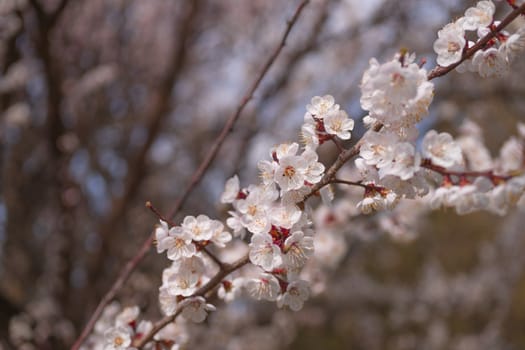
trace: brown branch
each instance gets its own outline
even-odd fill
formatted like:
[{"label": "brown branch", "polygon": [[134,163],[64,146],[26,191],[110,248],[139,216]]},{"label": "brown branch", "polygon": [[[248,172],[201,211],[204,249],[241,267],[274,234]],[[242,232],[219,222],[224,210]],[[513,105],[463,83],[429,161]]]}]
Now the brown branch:
[{"label": "brown branch", "polygon": [[255,91],[278,56],[284,47],[289,34],[293,26],[296,22],[305,5],[310,1],[308,0],[303,0],[290,20],[280,42],[269,58],[268,58],[261,71],[241,101],[236,110],[227,121],[221,132],[215,141],[207,155],[193,175],[189,183],[181,197],[177,201],[171,213],[170,217],[172,217],[181,210],[185,202],[196,186],[201,180],[207,170],[213,161],[229,133],[233,130],[234,125],[241,115],[245,107],[252,98]]},{"label": "brown branch", "polygon": [[49,16],[49,22],[51,26],[55,26],[54,25],[58,20],[69,2],[69,0],[61,0],[57,7],[56,8]]},{"label": "brown branch", "polygon": [[443,76],[453,70],[463,62],[471,57],[478,51],[484,48],[487,43],[492,39],[502,30],[521,14],[525,13],[525,4],[521,5],[508,14],[494,30],[492,30],[474,45],[465,51],[461,59],[457,62],[446,67],[438,66],[431,71],[427,77],[429,81],[437,77]]},{"label": "brown branch", "polygon": [[482,171],[457,171],[449,170],[444,167],[433,164],[430,159],[424,159],[421,164],[421,168],[422,167],[435,172],[439,174],[449,178],[452,176],[460,178],[462,181],[468,177],[484,177],[490,180],[494,184],[498,184],[506,181],[519,174],[503,175],[496,175],[492,170]]},{"label": "brown branch", "polygon": [[[339,169],[348,161],[359,154],[360,148],[364,139],[364,135],[356,144],[349,149],[346,149],[340,153],[335,161],[326,172],[322,179],[312,187],[310,191],[303,199],[298,205],[302,206],[307,199],[318,193],[320,189],[336,180],[336,175]],[[378,132],[384,126],[380,123],[376,123],[371,130]]]},{"label": "brown branch", "polygon": [[351,181],[339,179],[334,179],[329,182],[332,184],[345,184],[345,185],[361,187],[366,189],[370,188],[370,185],[364,184],[360,182]]},{"label": "brown branch", "polygon": [[147,157],[151,147],[160,131],[161,124],[169,109],[172,93],[183,70],[188,44],[195,22],[199,1],[191,1],[186,13],[180,24],[173,27],[176,34],[176,45],[173,49],[165,76],[152,99],[152,107],[150,112],[147,116],[147,124],[146,128],[148,131],[146,140],[128,164],[129,171],[124,181],[124,190],[122,195],[113,199],[110,212],[98,229],[98,233],[101,239],[102,245],[97,254],[90,269],[89,278],[91,284],[101,276],[104,265],[105,259],[119,235],[113,234],[118,226],[130,203],[137,193],[145,175]]},{"label": "brown branch", "polygon": [[[323,30],[329,16],[329,3],[338,1],[340,0],[327,0],[321,4],[319,9],[315,10],[319,15],[313,24],[308,36],[308,40],[284,57],[286,61],[280,65],[285,68],[280,71],[259,95],[258,101],[251,115],[245,119],[243,136],[241,135],[238,149],[241,156],[244,149],[248,149],[250,144],[258,130],[257,116],[261,113],[261,111],[268,101],[275,97],[285,89],[294,75],[299,66],[299,63],[312,52],[319,48],[320,41],[318,39]],[[233,173],[239,173],[246,161],[246,153],[243,157],[239,156],[235,165]],[[273,124],[279,119],[275,118]]]},{"label": "brown branch", "polygon": [[44,23],[49,29],[53,28],[63,12],[70,0],[61,0],[55,9],[55,10],[50,13],[47,13],[44,8],[40,3],[39,0],[28,0],[35,11],[40,22]]},{"label": "brown branch", "polygon": [[[225,264],[223,268],[209,281],[188,298],[199,296],[203,296],[209,291],[216,287],[223,279],[231,273],[235,271],[248,263],[249,259],[247,255],[237,261],[231,264]],[[134,346],[139,349],[152,339],[154,335],[167,325],[175,320],[177,316],[181,313],[182,310],[179,306],[176,311],[173,315],[167,316],[156,322],[151,330],[137,341],[137,342]]]},{"label": "brown branch", "polygon": [[[174,31],[178,33],[176,43],[166,77],[161,83],[157,93],[154,97],[153,106],[147,120],[148,135],[146,140],[128,166],[130,171],[124,181],[125,185],[124,193],[121,197],[113,199],[111,210],[107,218],[100,226],[98,231],[103,243],[99,255],[91,269],[90,280],[94,281],[100,274],[103,267],[105,253],[110,249],[110,242],[108,238],[125,212],[127,205],[135,195],[143,179],[146,159],[151,146],[156,138],[160,129],[161,122],[169,107],[170,99],[174,86],[183,68],[188,42],[197,10],[198,1],[192,1],[187,13],[182,21]],[[90,319],[72,348],[77,350],[91,331],[106,304],[112,300],[127,278],[123,279],[118,278],[114,283],[111,288],[101,300]],[[148,246],[142,246],[137,253],[138,259],[134,258],[127,262],[122,271],[127,271],[126,275],[133,271],[138,263],[145,254],[152,242],[153,234],[148,239]]]},{"label": "brown branch", "polygon": [[[508,14],[496,28],[484,37],[473,46],[467,50],[460,61],[452,65],[444,67],[439,66],[435,68],[427,75],[427,79],[430,80],[445,75],[451,71],[465,60],[472,56],[475,52],[483,48],[496,34],[502,30],[516,18],[525,12],[525,3]],[[317,193],[322,188],[335,180],[337,172],[346,162],[359,154],[359,150],[362,143],[363,138],[351,148],[341,152],[335,161],[326,172],[321,181],[314,185],[309,192],[299,204],[299,205],[303,205],[306,200]],[[378,131],[383,127],[378,122],[373,128],[374,131]]]},{"label": "brown branch", "polygon": [[30,0],[30,3],[36,14],[36,22],[35,45],[39,57],[42,63],[46,86],[46,122],[45,127],[50,159],[49,158],[48,170],[52,175],[52,186],[54,191],[55,201],[58,205],[58,212],[52,239],[55,243],[47,248],[48,258],[45,259],[44,276],[42,280],[49,281],[44,285],[51,297],[60,305],[62,312],[68,312],[70,277],[73,257],[75,213],[76,205],[67,201],[64,193],[71,188],[78,187],[71,177],[69,171],[70,152],[59,147],[59,140],[66,133],[61,108],[64,97],[62,91],[62,73],[53,55],[51,41],[55,22],[49,22],[49,17],[44,8],[38,0]]},{"label": "brown branch", "polygon": [[[194,174],[184,193],[177,202],[170,217],[173,217],[181,208],[189,195],[200,181],[215,157],[227,136],[231,131],[235,123],[239,118],[246,105],[252,98],[255,91],[266,74],[284,47],[289,34],[292,28],[297,21],[303,9],[310,0],[303,0],[297,8],[291,20],[289,20],[283,36],[280,42],[267,61],[264,65],[261,71],[237,108],[236,112],[227,121],[221,133],[216,139],[207,156]],[[110,289],[104,296],[72,348],[74,350],[78,349],[92,330],[95,324],[105,307],[114,297],[149,250],[155,237],[153,231],[143,243],[136,255],[130,260],[120,272],[116,280]]]},{"label": "brown branch", "polygon": [[[347,150],[343,149],[336,160],[328,170],[322,180],[317,184],[313,186],[310,192],[302,202],[315,193],[324,186],[330,183],[340,183],[368,188],[367,186],[361,183],[336,179],[335,176],[338,170],[349,160],[359,154],[359,150],[362,143],[363,138],[351,148]],[[248,257],[246,256],[237,262],[220,270],[216,276],[191,296],[201,296],[216,286],[225,277],[230,273],[241,267],[249,261]],[[444,75],[450,71],[466,59],[472,56],[475,52],[483,47],[494,36],[494,32],[486,36],[470,49],[466,53],[460,62],[452,66],[444,68],[439,66],[429,74],[428,79],[430,80],[436,77]],[[178,308],[174,315],[165,317],[156,323],[151,331],[145,336],[140,339],[136,345],[139,349],[152,339],[155,334],[168,324],[174,321],[182,310]],[[525,8],[524,4],[505,18],[502,22],[495,30],[500,31],[522,12]],[[377,132],[383,127],[379,123],[373,126],[373,130]],[[175,210],[180,209],[178,205]]]}]

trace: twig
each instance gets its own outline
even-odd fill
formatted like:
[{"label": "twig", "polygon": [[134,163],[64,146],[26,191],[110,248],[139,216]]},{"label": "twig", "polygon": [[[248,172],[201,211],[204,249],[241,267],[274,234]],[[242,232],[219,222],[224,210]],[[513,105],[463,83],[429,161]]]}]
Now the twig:
[{"label": "twig", "polygon": [[492,170],[484,171],[457,171],[449,170],[444,167],[439,166],[432,163],[430,159],[424,159],[421,164],[421,167],[425,168],[432,171],[436,172],[444,176],[449,178],[453,176],[457,177],[463,180],[469,177],[484,177],[490,180],[492,183],[497,184],[507,181],[518,174],[504,175],[495,175]]},{"label": "twig", "polygon": [[153,204],[149,201],[148,200],[145,204],[145,205],[157,218],[158,219],[163,221],[167,223],[171,226],[175,226],[175,223],[174,223],[170,220],[164,217],[157,208],[153,206]]},{"label": "twig", "polygon": [[334,179],[330,181],[330,183],[335,184],[343,184],[352,186],[356,186],[361,187],[367,189],[370,187],[369,185],[358,182],[351,181],[339,179]]},{"label": "twig", "polygon": [[465,51],[465,52],[461,59],[457,62],[446,67],[438,66],[431,71],[427,76],[428,80],[431,80],[437,77],[442,76],[453,70],[463,62],[473,56],[475,52],[479,51],[481,49],[502,30],[521,14],[525,13],[525,3],[518,7],[508,14],[494,30],[492,30],[474,45]]},{"label": "twig", "polygon": [[[326,172],[321,181],[317,183],[312,187],[310,191],[303,199],[298,205],[303,205],[307,199],[316,194],[320,189],[334,181],[338,170],[349,160],[358,155],[361,146],[364,141],[364,137],[362,137],[354,146],[349,149],[343,151],[339,155],[335,161]],[[376,123],[371,130],[378,132],[384,126],[380,123]]]},{"label": "twig", "polygon": [[180,24],[175,26],[173,31],[177,36],[176,44],[169,59],[170,64],[153,98],[151,110],[146,117],[147,136],[145,141],[128,163],[128,172],[124,181],[124,190],[122,196],[113,198],[109,213],[99,227],[98,231],[102,244],[98,252],[97,257],[91,265],[88,278],[91,283],[98,279],[104,267],[104,257],[108,255],[114,245],[114,241],[119,235],[114,234],[115,230],[125,213],[128,206],[138,191],[146,173],[145,166],[149,152],[161,129],[161,125],[169,109],[172,93],[183,70],[186,59],[188,44],[194,27],[200,1],[191,1]]},{"label": "twig", "polygon": [[258,76],[238,106],[234,114],[230,116],[218,137],[216,139],[207,155],[193,175],[189,183],[181,197],[177,201],[171,213],[170,217],[175,216],[180,210],[196,186],[201,180],[207,170],[213,161],[229,133],[233,130],[233,126],[239,118],[245,107],[252,98],[255,91],[266,74],[286,44],[286,40],[293,26],[296,22],[303,9],[310,0],[303,0],[296,10],[291,20],[289,20],[286,29],[280,42],[266,62]]},{"label": "twig", "polygon": [[[189,195],[200,181],[204,174],[215,158],[220,148],[247,104],[252,98],[255,91],[266,74],[284,47],[289,34],[292,28],[297,21],[303,9],[310,0],[303,0],[297,8],[291,20],[289,20],[281,41],[264,65],[261,71],[246,94],[241,101],[236,110],[230,117],[219,135],[216,139],[208,154],[199,167],[193,175],[183,194],[176,203],[170,217],[174,217],[182,207]],[[103,297],[81,334],[73,346],[71,350],[77,350],[92,330],[95,324],[105,307],[115,296],[149,250],[154,238],[154,231],[149,236],[143,243],[139,250],[120,272],[116,280],[110,289]],[[211,279],[206,286],[215,280]],[[222,272],[228,270],[221,270],[217,276]],[[223,278],[219,277],[219,282]]]}]

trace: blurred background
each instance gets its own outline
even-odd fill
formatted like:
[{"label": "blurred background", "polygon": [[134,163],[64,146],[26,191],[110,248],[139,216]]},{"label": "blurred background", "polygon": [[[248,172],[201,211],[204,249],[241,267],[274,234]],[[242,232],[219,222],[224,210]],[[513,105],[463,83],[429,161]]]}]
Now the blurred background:
[{"label": "blurred background", "polygon": [[[282,35],[298,1],[236,0],[0,0],[0,349],[68,349],[121,268],[147,238],[157,220],[143,205],[148,200],[167,215],[187,184],[190,177]],[[251,337],[257,331],[269,333],[270,324],[287,332],[251,348],[272,349],[525,349],[525,215],[513,211],[504,218],[482,212],[461,217],[450,211],[419,215],[410,240],[397,241],[372,224],[374,217],[348,223],[344,236],[349,250],[327,277],[326,291],[308,302],[301,312],[284,315],[285,325],[271,318],[275,305],[252,305],[251,331],[234,330],[230,338],[198,348],[236,349],[231,337]],[[314,95],[330,94],[356,120],[361,118],[359,82],[371,56],[383,61],[405,47],[427,61],[427,70],[435,65],[432,45],[439,29],[476,2],[449,0],[312,0],[293,29],[284,50],[264,80],[202,183],[196,188],[179,216],[203,214],[225,220],[228,208],[217,204],[225,180],[237,172],[243,185],[257,182],[256,161],[268,157],[269,147],[288,140],[297,141],[306,105]],[[480,125],[488,148],[496,156],[505,139],[516,133],[516,123],[525,121],[525,60],[517,59],[506,76],[484,80],[476,74],[451,73],[435,81],[436,92],[431,112],[420,127],[456,133],[466,118]],[[119,294],[121,305],[137,304],[153,320],[161,315],[156,301],[161,272],[169,261],[152,251]],[[329,146],[320,154],[326,165],[337,154]],[[499,2],[497,18],[511,11],[505,2]],[[524,24],[521,18],[509,28],[511,32]],[[220,308],[208,326],[220,320]]]}]

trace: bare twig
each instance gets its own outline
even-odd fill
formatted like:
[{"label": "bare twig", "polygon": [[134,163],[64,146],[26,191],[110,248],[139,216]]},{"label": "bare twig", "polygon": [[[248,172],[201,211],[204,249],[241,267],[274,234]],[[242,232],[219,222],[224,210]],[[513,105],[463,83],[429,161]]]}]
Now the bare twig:
[{"label": "bare twig", "polygon": [[358,182],[345,180],[339,179],[334,179],[330,181],[330,183],[335,184],[345,184],[345,185],[361,187],[366,189],[370,187],[368,186],[370,185],[364,184],[359,181]]},{"label": "bare twig", "polygon": [[[309,0],[303,0],[297,8],[292,18],[288,21],[286,29],[280,42],[268,59],[260,72],[246,94],[241,101],[236,110],[227,121],[224,127],[212,146],[208,154],[193,175],[183,194],[176,203],[170,217],[173,217],[182,207],[192,191],[201,180],[207,170],[215,158],[220,148],[247,104],[252,98],[255,91],[278,56],[284,47],[290,32]],[[85,339],[90,333],[105,307],[115,296],[149,250],[154,239],[154,233],[152,232],[142,245],[139,250],[120,272],[114,283],[110,289],[104,296],[72,348],[74,350],[78,349]],[[215,286],[210,283],[219,283],[223,278],[222,274],[226,272],[226,275],[232,271],[232,267],[238,268],[247,262],[247,257],[245,262],[241,260],[224,268],[211,280],[204,286],[200,289],[208,288],[201,293],[204,293]],[[151,337],[156,334],[152,332]],[[156,330],[157,331],[163,327],[163,326]]]},{"label": "bare twig", "polygon": [[293,26],[296,22],[302,10],[309,0],[303,0],[297,9],[292,19],[288,21],[287,27],[279,44],[267,60],[259,74],[239,104],[234,114],[231,115],[203,161],[201,163],[199,167],[192,176],[189,183],[181,197],[177,201],[171,213],[170,218],[176,215],[180,210],[196,186],[201,180],[207,170],[213,161],[229,133],[233,130],[233,126],[239,118],[245,107],[252,98],[255,91],[278,56],[286,44],[286,40]]}]

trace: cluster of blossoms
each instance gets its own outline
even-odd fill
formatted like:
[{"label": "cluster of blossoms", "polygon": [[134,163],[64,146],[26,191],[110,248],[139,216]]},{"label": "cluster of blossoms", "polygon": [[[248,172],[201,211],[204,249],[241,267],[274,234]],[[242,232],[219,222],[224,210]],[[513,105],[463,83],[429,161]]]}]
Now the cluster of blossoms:
[{"label": "cluster of blossoms", "polygon": [[[463,58],[467,50],[476,43],[468,40],[467,32],[471,31],[476,32],[477,42],[491,32],[495,31],[500,22],[494,21],[495,5],[491,0],[484,0],[477,3],[476,7],[472,7],[466,10],[465,14],[454,22],[448,24],[438,32],[438,38],[434,44],[434,51],[438,54],[437,63],[444,67],[457,63]],[[477,72],[483,77],[499,74],[507,70],[511,61],[515,58],[517,53],[525,48],[525,30],[522,28],[513,34],[500,30],[484,47],[463,63],[456,68],[460,72],[470,71]]]},{"label": "cluster of blossoms", "polygon": [[320,145],[326,141],[333,139],[336,135],[339,139],[346,140],[350,139],[351,135],[350,131],[353,130],[354,124],[353,119],[350,119],[345,111],[340,109],[340,105],[336,104],[334,98],[328,94],[322,97],[316,95],[307,106],[307,111],[304,117],[304,123],[302,126],[302,136],[304,144],[307,149],[315,150]]},{"label": "cluster of blossoms", "polygon": [[415,63],[415,55],[397,54],[393,59],[381,65],[375,58],[370,60],[370,66],[364,73],[361,84],[361,97],[360,102],[363,109],[370,113],[364,120],[369,125],[379,122],[385,127],[396,132],[403,138],[410,138],[415,130],[415,125],[426,114],[433,97],[433,84],[427,80],[427,72]]},{"label": "cluster of blossoms", "polygon": [[209,260],[205,258],[203,252],[210,243],[219,247],[223,247],[233,238],[229,232],[224,231],[224,225],[219,221],[210,219],[203,214],[196,217],[186,216],[181,225],[169,228],[167,223],[162,221],[155,231],[158,253],[166,251],[168,259],[173,261],[172,265],[163,272],[159,298],[162,310],[167,315],[174,314],[178,307],[182,308],[182,315],[187,319],[197,322],[201,322],[206,318],[207,312],[215,310],[214,306],[206,303],[205,299],[199,296],[187,298],[195,293],[209,278],[207,274],[215,272],[214,267]]},{"label": "cluster of blossoms", "polygon": [[[497,158],[493,160],[481,142],[476,143],[478,149],[465,155],[469,164],[474,163],[483,164],[478,171],[467,171],[462,167],[447,167],[439,164],[433,159],[427,160],[426,165],[432,164],[429,168],[440,174],[438,188],[425,198],[433,209],[444,207],[454,207],[457,213],[464,214],[480,210],[487,210],[497,214],[503,215],[513,206],[525,207],[525,176],[522,171],[525,166],[525,125],[519,123],[520,136],[512,137],[504,143]],[[475,136],[471,135],[466,138],[462,136],[461,143],[470,144],[464,142]],[[482,157],[482,163],[475,158]]]},{"label": "cluster of blossoms", "polygon": [[[137,306],[129,307],[122,309],[118,303],[114,302],[106,307],[101,317],[95,325],[94,332],[80,349],[91,350],[133,350],[132,343],[147,334],[153,327],[153,322],[145,320],[139,320],[140,311]],[[178,350],[186,344],[188,340],[184,323],[170,324],[157,333],[152,340],[146,344],[145,349],[165,349]]]},{"label": "cluster of blossoms", "polygon": [[[520,136],[511,138],[503,146],[498,159],[492,159],[489,152],[484,150],[480,134],[472,123],[464,130],[471,130],[455,140],[452,135],[431,130],[420,138],[416,125],[427,113],[434,94],[434,86],[428,79],[428,72],[415,62],[415,54],[399,53],[384,64],[373,58],[361,81],[361,107],[369,113],[362,122],[370,128],[355,147],[355,181],[326,178],[325,167],[319,160],[317,148],[327,141],[333,141],[343,153],[342,142],[351,138],[354,122],[330,95],[313,97],[307,106],[301,131],[304,148],[294,142],[277,145],[270,150],[269,159],[258,162],[262,182],[241,188],[238,176],[233,176],[226,183],[220,202],[233,206],[226,223],[233,233],[227,232],[223,223],[203,215],[186,217],[178,227],[161,221],[155,231],[157,251],[166,253],[172,265],[164,270],[159,295],[161,310],[168,316],[180,313],[186,321],[201,322],[216,308],[205,300],[206,293],[218,286],[218,297],[230,302],[244,291],[257,300],[275,301],[278,307],[299,311],[314,289],[309,280],[315,271],[306,265],[317,249],[319,265],[336,266],[346,250],[344,239],[336,235],[345,216],[350,217],[396,207],[404,199],[418,199],[433,208],[453,207],[461,214],[483,209],[503,214],[513,204],[525,205],[525,175],[521,172],[525,165],[525,125],[519,125]],[[494,5],[491,1],[480,1],[475,8],[468,9],[463,17],[441,30],[434,45],[440,65],[447,66],[463,59],[465,50],[473,45],[465,40],[465,31],[477,31],[480,38],[498,25],[493,21]],[[102,339],[103,349],[125,349],[151,329],[153,324],[144,321],[137,324],[138,308],[125,310],[118,317],[111,309],[99,322],[105,330],[103,338],[98,330],[92,337]],[[515,52],[524,46],[524,30],[512,35],[501,32],[462,67],[470,67],[485,77],[501,70],[500,60],[506,64]],[[321,181],[364,187],[364,193],[356,204],[334,203],[329,211],[325,205],[314,211],[304,201],[318,190],[323,199],[331,200],[328,187],[315,188]],[[227,265],[214,255],[213,249],[221,248],[225,251],[232,246],[234,236],[247,242],[247,259],[251,264],[235,272],[235,277],[221,275]],[[174,328],[173,322],[150,342],[175,349],[184,343],[184,322]],[[400,220],[385,216],[380,224],[392,231],[402,231],[401,225],[409,226],[414,220],[410,217]],[[204,288],[218,276],[225,277],[210,288]]]}]

